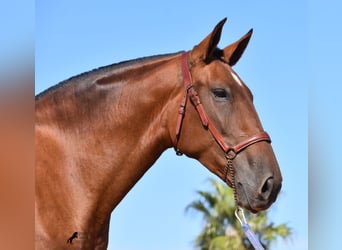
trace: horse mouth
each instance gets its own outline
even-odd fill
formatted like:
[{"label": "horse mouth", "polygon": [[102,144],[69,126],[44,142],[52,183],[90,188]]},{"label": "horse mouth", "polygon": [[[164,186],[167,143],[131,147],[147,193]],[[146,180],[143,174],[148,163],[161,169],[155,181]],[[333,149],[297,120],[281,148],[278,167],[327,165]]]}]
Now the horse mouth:
[{"label": "horse mouth", "polygon": [[267,198],[267,199],[263,198],[250,187],[248,187],[248,184],[244,185],[240,183],[239,182],[236,188],[237,196],[237,205],[246,209],[253,213],[256,213],[267,209],[276,201],[277,197],[278,194],[281,188],[281,184],[277,187],[275,187]]}]

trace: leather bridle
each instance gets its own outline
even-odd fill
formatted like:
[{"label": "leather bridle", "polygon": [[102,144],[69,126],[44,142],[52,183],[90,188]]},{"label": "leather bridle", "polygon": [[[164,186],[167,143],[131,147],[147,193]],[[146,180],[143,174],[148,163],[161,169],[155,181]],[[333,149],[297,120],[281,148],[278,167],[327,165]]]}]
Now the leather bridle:
[{"label": "leather bridle", "polygon": [[181,68],[183,77],[184,87],[184,93],[180,107],[178,111],[178,117],[176,127],[176,137],[175,150],[177,155],[181,155],[183,154],[178,147],[182,125],[183,119],[185,115],[186,106],[188,97],[194,105],[201,120],[203,127],[211,133],[215,140],[224,152],[227,159],[227,165],[224,171],[224,177],[223,179],[225,183],[227,180],[228,171],[231,175],[231,184],[235,194],[235,189],[234,172],[232,162],[236,155],[248,147],[254,144],[262,141],[271,142],[271,140],[267,132],[263,131],[233,146],[226,144],[223,138],[209,118],[202,105],[199,97],[197,92],[194,88],[192,83],[191,74],[188,67],[188,52],[183,52],[181,58]]}]

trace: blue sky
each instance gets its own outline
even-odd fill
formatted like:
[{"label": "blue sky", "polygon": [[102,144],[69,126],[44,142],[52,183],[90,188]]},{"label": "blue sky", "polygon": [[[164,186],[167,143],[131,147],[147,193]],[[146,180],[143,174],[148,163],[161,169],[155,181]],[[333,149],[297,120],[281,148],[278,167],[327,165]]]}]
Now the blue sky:
[{"label": "blue sky", "polygon": [[341,227],[341,216],[338,216],[342,210],[342,203],[339,199],[341,196],[340,188],[342,174],[341,161],[341,136],[342,118],[341,114],[342,100],[341,96],[342,90],[341,80],[342,34],[339,27],[342,22],[342,18],[341,13],[342,5],[341,1],[330,0],[326,1],[315,1],[310,5],[309,28],[309,41],[308,46],[310,50],[309,56],[310,74],[308,79],[310,83],[309,94],[309,138],[310,192],[309,201],[310,211],[309,216],[310,220],[310,249],[315,246],[315,249],[341,249],[341,238],[339,234]]},{"label": "blue sky", "polygon": [[[293,230],[292,239],[286,242],[280,240],[271,248],[275,250],[292,249],[299,250],[308,249],[308,69],[307,59],[309,51],[307,17],[308,7],[304,1],[263,1],[234,2],[219,0],[211,3],[202,1],[119,1],[48,1],[36,0],[36,89],[36,93],[74,75],[102,66],[129,59],[190,49],[204,38],[222,18],[228,17],[221,37],[220,48],[238,39],[250,29],[254,27],[254,33],[246,52],[234,69],[254,93],[255,105],[264,127],[269,133],[273,141],[273,147],[282,171],[284,181],[282,191],[277,201],[270,209],[270,218],[276,223],[287,223]],[[211,189],[207,178],[215,178],[207,169],[194,160],[184,157],[177,157],[172,150],[168,150],[161,157],[129,193],[113,213],[110,228],[109,249],[131,250],[176,249],[182,250],[192,249],[192,242],[201,228],[202,222],[200,216],[185,213],[184,208],[197,197],[195,191]]]}]

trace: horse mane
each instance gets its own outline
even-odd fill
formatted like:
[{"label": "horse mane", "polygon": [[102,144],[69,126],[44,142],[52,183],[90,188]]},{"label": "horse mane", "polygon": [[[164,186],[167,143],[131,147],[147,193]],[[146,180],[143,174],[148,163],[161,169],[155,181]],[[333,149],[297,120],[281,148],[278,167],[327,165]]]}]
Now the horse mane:
[{"label": "horse mane", "polygon": [[37,101],[38,100],[44,96],[64,87],[71,84],[80,82],[91,78],[95,78],[98,76],[103,75],[109,72],[114,72],[112,71],[118,70],[138,64],[147,62],[153,60],[161,59],[165,57],[173,56],[180,53],[181,52],[175,52],[177,53],[172,53],[156,55],[152,56],[143,57],[135,59],[123,61],[105,66],[104,66],[97,68],[91,70],[71,77],[48,88],[35,96],[35,100]]}]

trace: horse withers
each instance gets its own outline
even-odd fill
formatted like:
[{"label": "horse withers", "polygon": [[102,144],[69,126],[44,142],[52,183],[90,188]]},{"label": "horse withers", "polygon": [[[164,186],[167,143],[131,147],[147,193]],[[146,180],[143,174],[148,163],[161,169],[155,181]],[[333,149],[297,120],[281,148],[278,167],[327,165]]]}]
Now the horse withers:
[{"label": "horse withers", "polygon": [[100,68],[69,79],[51,88],[36,96],[36,123],[35,127],[36,157],[36,194],[35,207],[36,249],[106,249],[108,242],[108,232],[111,213],[128,192],[166,149],[174,147],[177,153],[196,159],[233,188],[237,204],[253,212],[257,212],[266,209],[274,202],[281,187],[282,177],[270,143],[270,138],[263,128],[254,107],[252,93],[239,77],[232,69],[243,53],[252,34],[252,30],[235,42],[222,49],[217,48],[223,25],[227,19],[223,19],[207,37],[190,51],[146,58],[129,61]]}]

